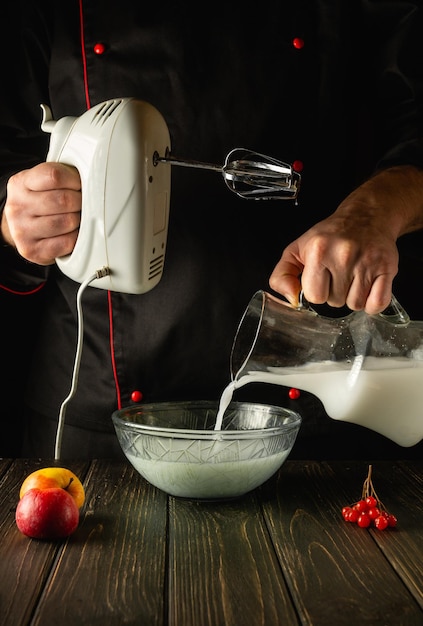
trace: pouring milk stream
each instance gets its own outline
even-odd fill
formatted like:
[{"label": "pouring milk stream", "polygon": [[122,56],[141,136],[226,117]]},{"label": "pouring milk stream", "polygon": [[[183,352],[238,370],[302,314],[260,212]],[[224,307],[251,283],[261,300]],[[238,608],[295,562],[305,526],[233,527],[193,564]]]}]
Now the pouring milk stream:
[{"label": "pouring milk stream", "polygon": [[297,388],[314,394],[321,400],[327,413],[331,418],[361,425],[380,433],[405,448],[417,444],[423,437],[423,322],[411,320],[393,296],[390,308],[383,313],[371,317],[363,312],[353,312],[342,318],[322,317],[307,304],[296,308],[263,291],[258,291],[251,300],[241,320],[233,345],[231,359],[232,380],[222,393],[215,428],[220,430],[224,413],[236,389],[253,382],[261,382]]}]

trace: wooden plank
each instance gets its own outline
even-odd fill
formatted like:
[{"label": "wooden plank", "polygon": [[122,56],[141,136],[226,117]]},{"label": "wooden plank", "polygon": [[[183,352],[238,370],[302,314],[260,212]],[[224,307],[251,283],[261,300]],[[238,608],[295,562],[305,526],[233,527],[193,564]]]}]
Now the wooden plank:
[{"label": "wooden plank", "polygon": [[350,626],[351,623],[362,623],[374,626],[390,624],[421,624],[423,616],[417,603],[394,571],[369,532],[343,520],[341,514],[342,507],[354,501],[361,492],[362,480],[366,475],[367,465],[363,463],[360,470],[352,472],[356,483],[353,488],[345,484],[344,477],[337,474],[327,464],[314,462],[287,462],[281,469],[274,483],[271,482],[262,488],[263,507],[283,572],[290,588],[293,599],[303,624],[333,624]]},{"label": "wooden plank", "polygon": [[65,546],[46,585],[33,621],[32,625],[58,624],[65,626],[104,624],[108,626],[127,624],[145,624],[149,626],[162,626],[165,612],[163,592],[165,577],[167,511],[166,495],[152,487],[127,463],[95,461],[86,482],[87,500],[80,526]]},{"label": "wooden plank", "polygon": [[298,622],[272,546],[255,495],[251,494],[239,500],[223,502],[203,502],[171,498],[169,520],[169,624],[181,626],[237,626],[244,624],[267,626],[294,626]]},{"label": "wooden plank", "polygon": [[4,458],[0,458],[0,477],[3,475],[10,466],[12,462],[12,459]]},{"label": "wooden plank", "polygon": [[[375,489],[387,510],[393,513],[398,518],[398,524],[396,528],[381,532],[374,529],[370,530],[379,547],[423,610],[423,525],[422,521],[423,507],[423,461],[417,461],[397,463],[376,461],[372,465],[372,477]],[[361,481],[357,480],[358,473],[355,462],[347,465],[334,463],[332,466],[345,485],[359,496],[361,492]],[[367,468],[361,476],[364,481],[367,474]]]},{"label": "wooden plank", "polygon": [[[0,562],[8,565],[0,568],[0,623],[12,626],[28,623],[44,584],[48,577],[54,560],[63,548],[64,542],[47,542],[32,540],[20,533],[15,522],[15,512],[21,483],[28,474],[37,469],[46,466],[44,462],[19,459],[10,464],[0,482]],[[72,464],[71,469],[82,476],[86,464]]]}]

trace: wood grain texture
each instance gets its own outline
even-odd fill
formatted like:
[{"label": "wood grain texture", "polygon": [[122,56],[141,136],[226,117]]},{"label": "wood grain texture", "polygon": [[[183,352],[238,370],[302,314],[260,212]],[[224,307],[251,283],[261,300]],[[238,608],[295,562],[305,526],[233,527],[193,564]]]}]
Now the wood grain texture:
[{"label": "wood grain texture", "polygon": [[[293,600],[303,624],[344,624],[359,623],[373,626],[389,624],[423,624],[423,615],[416,601],[391,567],[374,538],[374,533],[344,521],[341,515],[342,507],[359,499],[363,482],[367,474],[367,464],[362,464],[354,473],[354,484],[349,484],[338,467],[316,462],[300,463],[284,465],[270,495],[268,484],[263,491],[268,495],[263,507],[281,567],[290,589]],[[395,541],[396,532],[385,531],[384,535],[379,530],[379,539],[389,542]]]},{"label": "wood grain texture", "polygon": [[[423,483],[423,461],[415,461],[411,463],[398,463],[378,462],[372,463],[372,476],[375,489],[380,499],[388,511],[396,515],[398,522],[397,527],[387,532],[381,532],[374,529],[369,530],[373,539],[392,567],[410,590],[419,606],[423,611],[423,509],[422,505]],[[354,485],[357,481],[357,464],[351,463],[349,465],[333,464],[334,470],[348,488],[354,491]],[[356,498],[361,494],[361,484],[355,486]],[[367,474],[367,467],[363,473],[363,481]]]},{"label": "wood grain texture", "polygon": [[79,624],[102,625],[144,624],[161,626],[164,622],[164,595],[167,511],[165,494],[149,486],[129,464],[100,462],[94,462],[87,479],[85,512],[78,529],[68,541],[56,562],[41,598],[40,608],[36,611],[33,624],[43,625],[57,623],[63,626]]},{"label": "wood grain texture", "polygon": [[[15,512],[19,496],[20,487],[25,477],[34,470],[53,464],[49,462],[19,460],[12,464],[5,464],[5,472],[1,475],[0,490],[0,623],[9,626],[29,623],[31,617],[43,588],[49,576],[55,560],[64,548],[65,542],[46,542],[29,539],[18,531],[15,521]],[[83,476],[88,464],[74,463],[69,466],[79,476]]]},{"label": "wood grain texture", "polygon": [[240,500],[219,503],[171,499],[170,506],[169,547],[169,624],[189,626],[238,626],[242,623],[258,626],[295,625],[297,621],[284,580],[280,575],[279,567],[261,513],[259,503],[254,495],[248,495]]},{"label": "wood grain texture", "polygon": [[341,508],[358,500],[368,468],[367,462],[318,462],[288,461],[265,485],[240,499],[230,501],[204,502],[173,498],[149,485],[127,462],[66,463],[83,481],[87,494],[78,529],[68,540],[56,542],[29,540],[15,527],[15,509],[22,480],[32,471],[52,462],[0,459],[0,623],[9,626],[94,626],[98,625],[185,626],[350,626],[357,623],[372,626],[423,626],[423,461],[372,464],[375,489],[388,510],[398,517],[398,527],[390,530],[363,529],[342,519]]}]

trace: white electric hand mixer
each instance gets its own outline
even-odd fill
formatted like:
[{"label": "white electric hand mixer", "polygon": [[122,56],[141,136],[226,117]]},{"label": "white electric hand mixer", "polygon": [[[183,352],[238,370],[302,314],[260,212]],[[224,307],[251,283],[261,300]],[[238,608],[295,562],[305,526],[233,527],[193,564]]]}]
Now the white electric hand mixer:
[{"label": "white electric hand mixer", "polygon": [[171,156],[169,131],[162,115],[151,104],[131,98],[121,98],[106,101],[91,108],[79,117],[64,117],[55,122],[49,107],[41,104],[43,111],[42,130],[52,133],[47,161],[61,162],[78,168],[81,179],[82,202],[80,228],[75,246],[71,254],[56,259],[57,265],[66,276],[81,284],[77,294],[78,328],[78,340],[71,389],[60,410],[55,445],[55,460],[60,459],[66,407],[76,390],[82,347],[83,322],[81,296],[87,285],[124,293],[141,294],[151,290],[161,279],[164,265],[169,218],[170,190],[170,165],[177,165],[221,171],[229,189],[242,197],[255,199],[266,198],[297,199],[301,178],[289,165],[245,149],[235,149],[228,154],[223,167],[194,161],[188,161]]},{"label": "white electric hand mixer", "polygon": [[81,178],[82,204],[80,228],[75,247],[70,255],[55,259],[62,272],[75,281],[82,283],[94,272],[106,268],[100,277],[92,282],[92,286],[125,293],[139,294],[149,291],[159,282],[163,271],[168,230],[170,195],[170,165],[176,165],[220,171],[229,189],[243,198],[256,199],[297,199],[301,177],[287,164],[249,150],[237,148],[228,153],[223,166],[185,160],[171,156],[169,132],[164,118],[151,104],[131,98],[118,98],[103,102],[91,108],[79,117],[64,117],[55,121],[48,106],[42,105],[43,113],[42,130],[52,133],[47,161],[56,161],[77,167]]}]

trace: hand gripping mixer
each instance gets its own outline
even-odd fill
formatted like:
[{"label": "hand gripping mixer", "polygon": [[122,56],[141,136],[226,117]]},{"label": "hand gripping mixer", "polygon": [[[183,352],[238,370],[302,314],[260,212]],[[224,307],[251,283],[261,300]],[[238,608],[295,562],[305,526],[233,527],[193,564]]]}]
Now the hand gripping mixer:
[{"label": "hand gripping mixer", "polygon": [[43,111],[42,130],[52,133],[47,161],[56,161],[77,167],[81,178],[82,202],[80,228],[72,254],[55,259],[62,273],[80,284],[77,294],[78,340],[70,392],[62,403],[58,419],[55,447],[55,460],[60,459],[66,408],[76,391],[82,348],[83,320],[81,300],[84,289],[89,285],[100,288],[124,293],[141,294],[150,290],[160,281],[164,265],[169,217],[170,191],[170,166],[175,165],[220,171],[229,189],[241,197],[254,199],[267,198],[296,199],[300,185],[300,176],[288,165],[271,158],[243,149],[231,150],[222,166],[185,160],[171,156],[169,131],[161,114],[151,104],[131,98],[106,100],[77,117],[65,117],[55,121],[48,106],[41,104]]},{"label": "hand gripping mixer", "polygon": [[169,132],[164,118],[151,104],[131,98],[120,98],[106,101],[94,106],[79,117],[64,117],[55,121],[48,106],[41,104],[43,111],[42,130],[52,133],[47,160],[60,162],[77,167],[81,178],[82,204],[80,228],[75,247],[71,254],[55,259],[61,271],[76,282],[83,283],[93,272],[103,269],[91,286],[125,293],[140,294],[149,291],[160,281],[164,265],[169,217],[171,165],[206,169],[221,172],[228,188],[239,196],[249,199],[297,199],[301,178],[289,165],[249,150],[236,148],[227,155],[223,166],[181,159],[171,155]]}]

